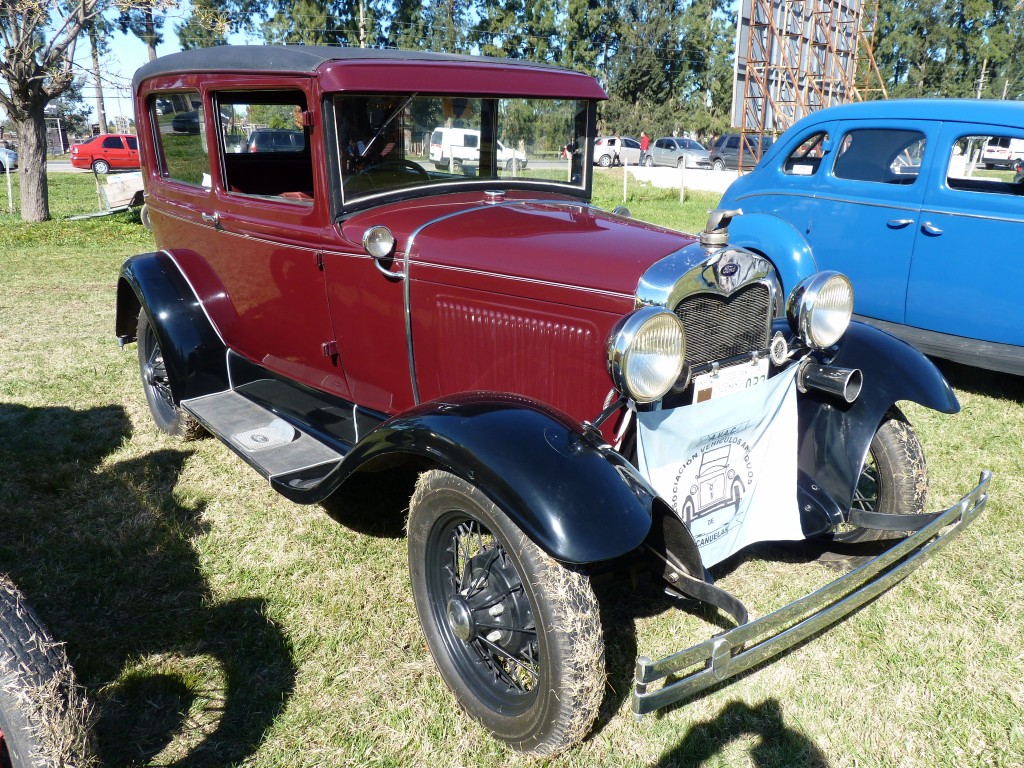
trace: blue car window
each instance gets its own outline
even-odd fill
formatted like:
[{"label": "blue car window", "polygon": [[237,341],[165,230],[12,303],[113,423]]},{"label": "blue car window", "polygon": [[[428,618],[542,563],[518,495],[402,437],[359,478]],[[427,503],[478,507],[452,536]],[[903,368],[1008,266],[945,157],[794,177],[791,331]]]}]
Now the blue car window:
[{"label": "blue car window", "polygon": [[[952,190],[993,194],[1024,195],[1024,139],[1001,136],[994,137],[986,135],[966,135],[958,138],[953,144],[946,175],[946,184]],[[1006,157],[1005,162],[992,162],[992,147],[1002,148]]]},{"label": "blue car window", "polygon": [[925,135],[918,131],[899,129],[856,129],[848,132],[842,139],[833,170],[836,178],[890,184],[912,184],[916,179],[922,162],[926,140]]},{"label": "blue car window", "polygon": [[808,137],[797,146],[790,154],[783,165],[783,172],[790,175],[811,176],[817,172],[824,154],[824,145],[828,138],[827,132],[819,131]]}]

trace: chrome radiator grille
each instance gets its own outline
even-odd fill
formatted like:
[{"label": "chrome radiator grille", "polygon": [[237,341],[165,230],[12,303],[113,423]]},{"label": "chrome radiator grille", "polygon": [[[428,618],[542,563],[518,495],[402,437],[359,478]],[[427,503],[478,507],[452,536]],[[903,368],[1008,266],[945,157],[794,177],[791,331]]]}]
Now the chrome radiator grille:
[{"label": "chrome radiator grille", "polygon": [[709,293],[697,293],[683,299],[674,309],[683,323],[686,335],[686,362],[691,366],[698,366],[708,362],[768,348],[770,320],[772,313],[770,291],[764,284],[755,283],[728,297]]}]

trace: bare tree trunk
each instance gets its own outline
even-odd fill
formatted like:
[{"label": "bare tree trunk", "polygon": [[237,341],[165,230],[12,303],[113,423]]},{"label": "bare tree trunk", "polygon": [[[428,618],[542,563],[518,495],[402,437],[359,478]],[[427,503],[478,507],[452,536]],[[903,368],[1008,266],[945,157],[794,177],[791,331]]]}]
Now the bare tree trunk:
[{"label": "bare tree trunk", "polygon": [[43,107],[29,110],[25,119],[17,121],[17,128],[19,137],[20,191],[21,217],[23,221],[37,222],[49,219],[47,174],[46,167],[46,131]]},{"label": "bare tree trunk", "polygon": [[94,25],[90,24],[88,28],[91,49],[93,73],[95,80],[96,104],[97,118],[100,128],[101,133],[107,133],[107,126],[102,89],[101,73],[98,48],[98,41]]},{"label": "bare tree trunk", "polygon": [[155,38],[156,38],[156,33],[153,9],[152,4],[146,4],[144,11],[144,17],[145,39],[147,47],[148,60],[152,61],[157,58]]}]

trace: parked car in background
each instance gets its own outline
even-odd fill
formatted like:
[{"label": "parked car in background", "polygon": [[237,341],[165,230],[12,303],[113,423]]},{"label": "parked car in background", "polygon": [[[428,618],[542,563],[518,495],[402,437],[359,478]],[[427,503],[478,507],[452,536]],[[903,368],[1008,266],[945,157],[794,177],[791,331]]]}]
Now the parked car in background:
[{"label": "parked car in background", "polygon": [[0,172],[6,173],[10,170],[16,170],[18,167],[18,155],[14,150],[2,147],[0,147]]},{"label": "parked car in background", "polygon": [[[480,131],[474,129],[439,127],[432,131],[429,143],[429,158],[437,169],[449,169],[450,155],[455,157],[455,168],[466,167],[477,168],[480,158]],[[500,140],[495,140],[498,165],[506,170],[525,169],[528,165],[528,159],[524,153],[505,146]]]},{"label": "parked car in background", "polygon": [[745,211],[731,231],[737,241],[769,257],[789,287],[819,269],[837,269],[850,277],[856,294],[855,315],[906,340],[930,355],[1024,376],[1024,261],[1016,255],[1024,235],[1024,183],[1013,183],[1013,171],[984,171],[976,167],[979,159],[987,165],[990,148],[1024,144],[1024,105],[1014,101],[950,100],[870,101],[822,110],[798,122],[783,135],[754,171],[733,182],[721,203]]},{"label": "parked car in background", "polygon": [[986,143],[982,153],[982,161],[986,169],[1001,168],[1012,168],[1018,160],[1024,158],[1024,140],[1003,136],[993,137]]},{"label": "parked car in background", "polygon": [[113,170],[140,169],[138,141],[136,135],[124,134],[100,134],[85,142],[70,146],[70,162],[74,168],[91,169],[95,172],[104,174]]},{"label": "parked car in background", "polygon": [[599,137],[595,142],[593,153],[593,163],[603,167],[627,163],[631,165],[638,165],[640,155],[640,141],[631,137]]},{"label": "parked car in background", "polygon": [[[607,687],[601,604],[590,575],[614,576],[641,564],[668,593],[722,609],[708,638],[680,654],[636,659],[633,713],[651,713],[762,663],[872,600],[974,521],[985,505],[988,474],[954,507],[924,515],[927,478],[923,449],[895,402],[905,399],[948,414],[958,410],[955,395],[933,364],[916,350],[850,317],[854,302],[848,279],[836,272],[816,273],[782,294],[777,274],[763,255],[729,245],[730,212],[714,211],[699,238],[601,210],[591,204],[598,102],[608,96],[592,76],[532,62],[398,50],[288,46],[218,46],[159,57],[135,73],[133,92],[147,166],[143,174],[155,247],[124,262],[118,282],[115,332],[120,344],[136,343],[141,389],[156,427],[173,436],[192,437],[202,425],[293,503],[314,504],[345,492],[352,477],[390,493],[372,513],[406,518],[408,578],[426,647],[458,703],[498,738],[531,755],[550,756],[584,739],[600,711]],[[915,533],[838,581],[751,623],[742,602],[714,584],[708,569],[753,542],[820,538],[867,541],[910,528]],[[209,107],[218,103],[248,115],[276,106],[304,116],[302,152],[227,153]],[[501,166],[495,140],[527,120],[573,147],[566,173],[531,167],[511,175]],[[479,146],[473,174],[425,162],[414,138],[446,115],[456,115]],[[155,104],[183,91],[205,103],[206,137],[161,133]],[[358,131],[363,163],[349,163],[344,151]],[[685,498],[702,512],[683,520]]]},{"label": "parked car in background", "polygon": [[305,147],[305,137],[303,131],[286,129],[256,129],[249,136],[246,143],[246,151],[251,153],[260,152],[302,152]]},{"label": "parked car in background", "polygon": [[742,147],[742,164],[745,171],[754,168],[773,141],[770,136],[746,135],[733,133],[720,136],[709,149],[708,158],[698,160],[699,167],[720,170],[736,170],[740,167],[741,151]]},{"label": "parked car in background", "polygon": [[661,166],[697,168],[701,160],[707,160],[709,152],[704,146],[694,139],[671,137],[664,137],[656,140],[651,147],[646,159],[645,166]]}]

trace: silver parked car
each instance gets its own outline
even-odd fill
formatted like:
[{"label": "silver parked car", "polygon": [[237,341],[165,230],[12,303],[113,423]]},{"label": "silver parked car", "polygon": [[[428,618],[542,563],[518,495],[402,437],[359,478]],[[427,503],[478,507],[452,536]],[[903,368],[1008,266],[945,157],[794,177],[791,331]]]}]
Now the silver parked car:
[{"label": "silver parked car", "polygon": [[0,147],[0,173],[5,173],[9,170],[16,170],[18,167],[18,156],[16,152],[10,149]]},{"label": "silver parked car", "polygon": [[603,167],[607,167],[624,163],[631,165],[638,165],[640,156],[640,141],[631,137],[600,137],[595,142],[593,157],[593,163]]},{"label": "silver parked car", "polygon": [[709,155],[709,151],[697,141],[689,138],[664,137],[656,140],[647,155],[645,163],[646,166],[662,166],[695,168],[701,160],[706,161]]}]

